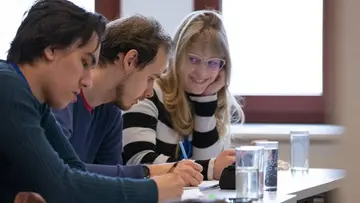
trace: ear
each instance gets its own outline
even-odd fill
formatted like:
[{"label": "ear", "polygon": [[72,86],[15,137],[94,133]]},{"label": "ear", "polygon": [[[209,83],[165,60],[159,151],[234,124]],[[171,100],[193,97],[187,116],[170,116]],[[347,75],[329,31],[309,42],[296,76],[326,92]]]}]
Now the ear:
[{"label": "ear", "polygon": [[123,62],[124,62],[124,69],[125,73],[131,72],[136,68],[138,60],[138,52],[134,49],[133,49],[129,51],[125,54]]},{"label": "ear", "polygon": [[44,55],[46,59],[50,61],[54,60],[55,56],[54,49],[50,47],[48,47],[44,49]]}]

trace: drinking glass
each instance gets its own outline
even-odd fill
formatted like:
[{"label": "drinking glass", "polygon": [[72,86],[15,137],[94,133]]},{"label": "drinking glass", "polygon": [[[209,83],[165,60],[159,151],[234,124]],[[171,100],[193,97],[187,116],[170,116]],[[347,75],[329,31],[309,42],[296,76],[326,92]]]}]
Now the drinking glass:
[{"label": "drinking glass", "polygon": [[276,141],[255,141],[255,145],[264,147],[264,155],[263,159],[264,163],[264,190],[267,191],[276,191],[277,189],[278,175],[278,142]]},{"label": "drinking glass", "polygon": [[309,167],[309,144],[310,146],[309,132],[307,131],[292,131],[290,132],[291,138],[291,171],[308,171]]},{"label": "drinking glass", "polygon": [[255,200],[259,199],[259,171],[261,158],[263,151],[263,147],[255,146],[243,146],[236,148],[236,192],[237,198],[250,198]]}]

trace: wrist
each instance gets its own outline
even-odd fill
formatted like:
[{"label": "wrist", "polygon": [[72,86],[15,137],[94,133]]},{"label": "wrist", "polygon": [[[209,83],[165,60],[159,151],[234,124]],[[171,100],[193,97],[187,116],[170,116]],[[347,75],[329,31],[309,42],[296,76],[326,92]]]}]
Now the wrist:
[{"label": "wrist", "polygon": [[217,180],[218,178],[214,176],[215,174],[215,164],[216,158],[213,158],[209,160],[208,171],[207,170],[208,175],[207,173],[208,180]]},{"label": "wrist", "polygon": [[147,166],[149,169],[150,173],[150,177],[152,177],[162,175],[173,171],[175,168],[177,164],[178,163],[163,163],[165,164],[148,165]]},{"label": "wrist", "polygon": [[144,177],[144,179],[149,179],[151,176],[151,167],[147,165],[141,165],[143,169]]}]

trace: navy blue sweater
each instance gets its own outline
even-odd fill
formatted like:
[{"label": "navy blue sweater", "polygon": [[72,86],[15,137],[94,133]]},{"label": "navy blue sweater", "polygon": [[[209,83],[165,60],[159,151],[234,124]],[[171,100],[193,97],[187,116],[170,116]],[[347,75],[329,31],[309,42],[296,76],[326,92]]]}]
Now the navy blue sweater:
[{"label": "navy blue sweater", "polygon": [[36,192],[43,196],[47,202],[56,203],[93,203],[104,202],[113,203],[126,202],[130,203],[141,202],[158,202],[157,194],[158,194],[156,183],[152,180],[141,180],[114,178],[93,174],[86,171],[85,164],[80,161],[73,148],[64,135],[61,129],[57,124],[55,118],[52,114],[48,105],[40,103],[34,96],[26,81],[11,66],[1,60],[0,65],[0,160],[1,164],[0,171],[0,185],[1,191],[0,202],[13,202],[15,196],[18,192],[25,191],[31,191]]},{"label": "navy blue sweater", "polygon": [[77,153],[80,159],[86,163],[89,171],[105,175],[112,176],[136,178],[144,178],[143,169],[141,165],[127,166],[123,166],[122,153],[122,117],[120,109],[112,104],[104,104],[92,109],[87,103],[82,94],[78,96],[77,101],[69,105],[65,109],[59,110],[52,110],[57,120],[62,127],[64,132]]}]

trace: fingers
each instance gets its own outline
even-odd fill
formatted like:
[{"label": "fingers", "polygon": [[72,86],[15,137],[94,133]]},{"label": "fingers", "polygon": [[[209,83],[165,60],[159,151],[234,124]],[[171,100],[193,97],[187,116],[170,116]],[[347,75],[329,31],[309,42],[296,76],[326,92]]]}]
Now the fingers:
[{"label": "fingers", "polygon": [[235,149],[228,149],[223,151],[224,155],[229,156],[235,156],[236,154],[236,153]]},{"label": "fingers", "polygon": [[280,160],[278,160],[278,170],[288,170],[290,168],[290,164],[287,162]]},{"label": "fingers", "polygon": [[180,167],[180,168],[176,170],[181,175],[184,180],[186,184],[187,185],[192,186],[196,186],[200,184],[203,180],[203,176],[200,172],[189,166],[185,165],[186,166]]},{"label": "fingers", "polygon": [[183,178],[183,174],[182,174],[177,171],[175,171],[170,174],[173,175],[176,177],[175,181],[176,179],[179,183],[180,186],[181,184],[184,188],[187,184],[187,183],[185,179]]},{"label": "fingers", "polygon": [[202,182],[203,178],[202,174],[195,170],[189,167],[185,167],[183,171],[188,183],[190,183],[188,184],[192,186],[196,186],[198,185]]},{"label": "fingers", "polygon": [[228,165],[227,166],[232,164],[236,161],[236,157],[234,156],[227,156],[227,163]]},{"label": "fingers", "polygon": [[187,184],[185,185],[190,186],[198,186],[201,182],[201,181],[197,179],[198,178],[192,176],[189,174],[184,174],[184,179],[186,180],[184,180]]},{"label": "fingers", "polygon": [[202,172],[203,168],[201,165],[191,160],[184,160],[183,162],[184,164],[189,166],[196,170],[196,171],[201,172]]},{"label": "fingers", "polygon": [[223,69],[219,72],[219,76],[220,80],[225,82],[225,70]]}]

